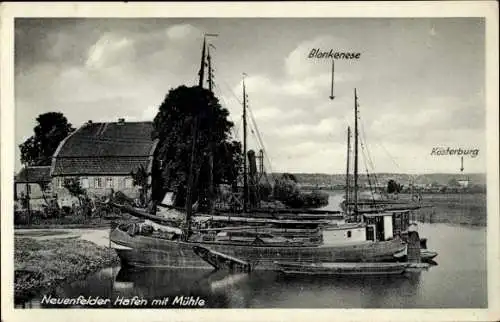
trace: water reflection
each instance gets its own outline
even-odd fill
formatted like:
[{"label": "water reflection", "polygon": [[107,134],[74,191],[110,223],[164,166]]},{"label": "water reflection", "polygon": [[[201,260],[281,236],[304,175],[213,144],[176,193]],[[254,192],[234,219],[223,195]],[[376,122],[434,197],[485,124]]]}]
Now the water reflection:
[{"label": "water reflection", "polygon": [[[419,294],[419,287],[420,273],[407,274],[400,276],[374,277],[321,277],[297,278],[284,276],[274,272],[253,272],[249,274],[231,274],[223,271],[217,272],[209,272],[201,270],[167,270],[149,269],[137,271],[121,268],[114,281],[115,296],[135,296],[154,298],[173,297],[183,295],[201,296],[207,299],[207,307],[230,307],[235,308],[258,307],[269,307],[270,303],[277,304],[281,307],[365,307],[370,308],[390,306],[404,306],[404,304],[413,302],[413,298]],[[129,282],[129,289],[117,289],[116,284],[122,285]],[[402,302],[394,302],[395,298]]]}]

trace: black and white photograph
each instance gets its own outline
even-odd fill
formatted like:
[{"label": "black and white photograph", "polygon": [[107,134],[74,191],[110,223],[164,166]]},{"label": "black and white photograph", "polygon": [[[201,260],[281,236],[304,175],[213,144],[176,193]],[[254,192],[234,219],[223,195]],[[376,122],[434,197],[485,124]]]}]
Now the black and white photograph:
[{"label": "black and white photograph", "polygon": [[[254,15],[208,16],[197,6],[189,16],[184,10],[130,16],[98,13],[96,3],[81,14],[52,15],[48,6],[45,14],[12,17],[10,65],[12,106],[2,105],[2,233],[9,232],[10,245],[2,242],[2,254],[9,245],[10,266],[2,266],[2,273],[10,276],[9,310],[29,312],[35,309],[73,309],[109,309],[130,309],[123,313],[154,309],[167,317],[172,310],[184,312],[211,309],[472,309],[485,313],[474,319],[500,318],[487,310],[497,308],[498,274],[498,256],[498,106],[487,73],[493,69],[498,77],[498,47],[491,51],[487,30],[494,24],[498,38],[498,15],[440,16],[428,14],[383,15],[358,14],[325,16],[275,16],[257,10]],[[478,1],[478,8],[499,9],[494,2]],[[2,70],[6,64],[2,50]]]}]

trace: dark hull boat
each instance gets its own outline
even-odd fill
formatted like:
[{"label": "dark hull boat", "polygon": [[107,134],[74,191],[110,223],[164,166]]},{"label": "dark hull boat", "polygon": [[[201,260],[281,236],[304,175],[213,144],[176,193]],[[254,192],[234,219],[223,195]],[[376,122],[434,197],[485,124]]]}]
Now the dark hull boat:
[{"label": "dark hull boat", "polygon": [[375,262],[367,263],[358,262],[352,263],[353,262],[339,263],[313,263],[307,264],[297,263],[277,262],[278,271],[287,275],[391,275],[404,273],[409,264],[407,263],[379,263]]},{"label": "dark hull boat", "polygon": [[307,246],[279,244],[270,245],[262,244],[236,244],[229,242],[213,242],[172,240],[149,236],[129,234],[124,226],[118,226],[110,234],[111,245],[116,251],[124,266],[187,268],[209,268],[213,267],[194,252],[193,246],[200,246],[237,258],[250,264],[254,270],[276,270],[275,261],[298,262],[379,262],[394,260],[394,255],[403,251],[407,246],[401,239],[397,238],[385,241],[367,241],[330,245]]},{"label": "dark hull boat", "polygon": [[[421,262],[428,263],[432,263],[434,258],[438,256],[438,252],[432,251],[425,249],[421,249],[420,252],[420,258]],[[399,254],[395,254],[395,258],[400,261],[407,261],[408,259],[407,253],[406,250]]]},{"label": "dark hull boat", "polygon": [[421,250],[421,260],[424,261],[429,261],[435,258],[438,254],[437,252],[426,250]]}]

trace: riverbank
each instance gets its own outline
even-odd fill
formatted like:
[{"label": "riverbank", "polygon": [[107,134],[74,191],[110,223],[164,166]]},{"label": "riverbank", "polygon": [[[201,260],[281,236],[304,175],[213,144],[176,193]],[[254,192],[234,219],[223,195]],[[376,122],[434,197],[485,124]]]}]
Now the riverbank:
[{"label": "riverbank", "polygon": [[18,212],[15,213],[14,224],[14,229],[40,229],[63,228],[93,228],[93,229],[109,227],[116,223],[125,222],[136,219],[128,214],[87,217],[80,214],[74,214],[57,217],[53,217],[43,218],[40,214],[40,212],[34,212],[29,220],[26,212]]},{"label": "riverbank", "polygon": [[458,193],[454,194],[426,194],[422,196],[423,203],[433,206],[420,213],[421,215],[418,219],[425,222],[438,223],[443,223],[456,225],[477,226],[485,227],[487,223],[487,195],[482,193],[473,194]]},{"label": "riverbank", "polygon": [[[487,223],[487,197],[486,193],[433,193],[431,194],[422,194],[420,203],[423,207],[416,212],[416,219],[421,222],[438,223],[442,223],[454,225],[458,225],[486,227]],[[340,210],[338,205],[343,199],[343,192],[329,192],[330,195],[329,206],[324,208],[331,210]],[[412,194],[401,193],[394,197],[396,201],[412,203]]]},{"label": "riverbank", "polygon": [[85,239],[92,239],[96,236],[86,236],[74,232],[50,231],[40,231],[34,232],[17,232],[14,241],[14,261],[15,265],[14,280],[14,294],[16,301],[21,301],[36,295],[43,291],[49,291],[60,284],[86,278],[90,274],[100,269],[118,264],[119,259],[113,250],[102,245],[103,239],[97,244]]}]

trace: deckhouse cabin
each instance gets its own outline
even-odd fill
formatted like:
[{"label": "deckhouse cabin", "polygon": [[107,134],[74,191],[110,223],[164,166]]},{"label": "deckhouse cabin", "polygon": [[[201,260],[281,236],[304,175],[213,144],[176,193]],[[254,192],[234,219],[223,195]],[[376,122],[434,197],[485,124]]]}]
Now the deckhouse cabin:
[{"label": "deckhouse cabin", "polygon": [[381,241],[387,240],[393,238],[408,230],[409,226],[410,210],[401,210],[397,211],[390,211],[367,213],[363,214],[363,220],[366,225],[366,236],[368,240]]}]

